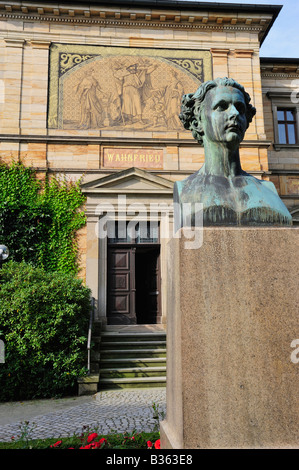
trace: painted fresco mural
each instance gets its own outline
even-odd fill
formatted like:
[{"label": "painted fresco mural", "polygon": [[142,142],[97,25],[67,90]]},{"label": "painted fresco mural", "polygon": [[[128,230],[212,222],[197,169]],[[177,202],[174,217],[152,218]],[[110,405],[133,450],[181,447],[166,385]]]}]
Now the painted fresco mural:
[{"label": "painted fresco mural", "polygon": [[53,44],[50,53],[50,88],[48,122],[49,128],[69,129],[154,130],[183,130],[178,117],[182,95],[196,89],[200,83],[211,78],[211,60],[210,53],[206,51],[184,51],[131,48]]}]

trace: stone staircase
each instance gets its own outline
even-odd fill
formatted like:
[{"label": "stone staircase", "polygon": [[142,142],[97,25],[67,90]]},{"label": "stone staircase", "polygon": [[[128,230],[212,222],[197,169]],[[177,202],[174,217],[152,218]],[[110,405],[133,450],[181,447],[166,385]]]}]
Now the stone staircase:
[{"label": "stone staircase", "polygon": [[142,328],[136,325],[136,328],[128,327],[119,328],[107,327],[107,330],[101,332],[99,351],[100,355],[99,366],[99,391],[122,388],[166,387],[166,333],[163,329],[155,328],[152,326]]}]

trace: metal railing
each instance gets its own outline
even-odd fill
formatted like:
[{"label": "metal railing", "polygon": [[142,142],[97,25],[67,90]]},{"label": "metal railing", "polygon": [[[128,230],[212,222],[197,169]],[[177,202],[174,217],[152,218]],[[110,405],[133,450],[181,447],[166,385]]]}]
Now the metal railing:
[{"label": "metal railing", "polygon": [[90,315],[89,323],[88,336],[87,344],[88,358],[87,363],[88,375],[90,375],[91,369],[91,362],[90,358],[91,352],[91,338],[92,328],[94,317],[94,310],[95,300],[92,296],[91,300],[91,304]]}]

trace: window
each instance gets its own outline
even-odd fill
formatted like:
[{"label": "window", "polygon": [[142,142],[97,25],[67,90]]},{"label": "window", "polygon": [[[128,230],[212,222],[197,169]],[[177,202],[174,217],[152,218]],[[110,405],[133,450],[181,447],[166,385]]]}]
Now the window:
[{"label": "window", "polygon": [[274,135],[274,146],[275,150],[288,150],[292,151],[299,148],[299,104],[292,101],[291,91],[268,91],[266,95],[271,100],[272,106],[273,125]]},{"label": "window", "polygon": [[115,221],[108,225],[108,244],[115,243],[131,244],[142,243],[159,243],[159,225],[157,221],[153,221],[149,222],[145,221],[138,222],[132,221],[131,222],[125,221]]},{"label": "window", "polygon": [[296,115],[295,110],[290,109],[278,108],[277,112],[278,134],[279,144],[297,144],[296,131]]}]

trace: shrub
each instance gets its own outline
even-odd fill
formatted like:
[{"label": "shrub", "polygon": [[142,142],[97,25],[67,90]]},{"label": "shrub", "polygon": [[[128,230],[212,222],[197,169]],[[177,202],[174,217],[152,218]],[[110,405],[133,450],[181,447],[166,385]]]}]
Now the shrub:
[{"label": "shrub", "polygon": [[43,255],[42,245],[43,241],[48,239],[48,233],[52,223],[52,219],[50,211],[45,207],[40,204],[32,205],[21,204],[20,202],[15,202],[4,201],[0,207],[0,238],[1,242],[9,247],[10,253],[10,258],[17,262],[24,261],[29,262],[35,265],[43,264]]},{"label": "shrub", "polygon": [[75,278],[71,275],[57,272],[50,273],[24,262],[19,263],[12,261],[3,264],[0,274],[0,338],[5,342],[5,364],[0,365],[0,401],[39,398],[44,398],[69,394],[75,391],[76,378],[86,372],[86,346],[90,304],[90,290],[84,286],[81,280]]}]

